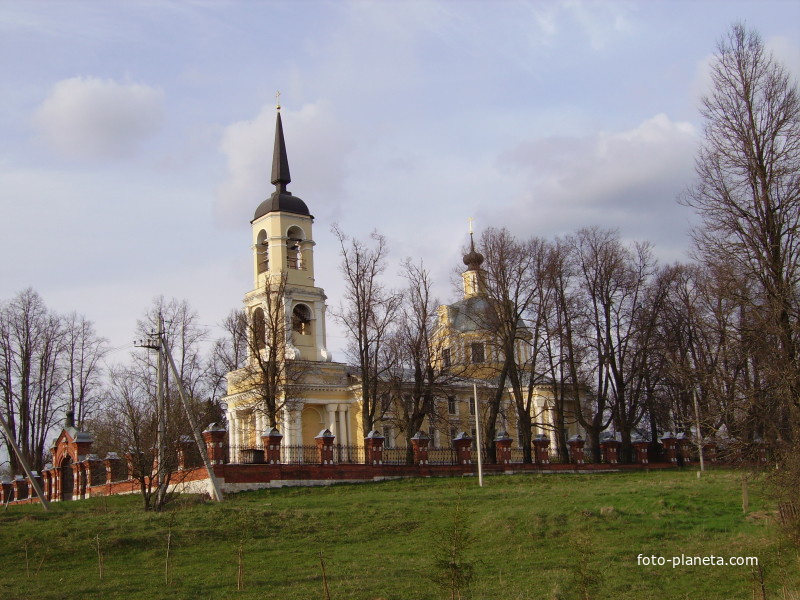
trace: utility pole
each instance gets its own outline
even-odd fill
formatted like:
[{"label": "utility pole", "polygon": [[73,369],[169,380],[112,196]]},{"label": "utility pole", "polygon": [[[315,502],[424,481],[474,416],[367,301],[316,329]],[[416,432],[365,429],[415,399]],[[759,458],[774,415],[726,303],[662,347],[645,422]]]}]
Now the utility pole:
[{"label": "utility pole", "polygon": [[189,404],[188,397],[184,389],[169,348],[166,336],[161,336],[161,349],[166,357],[182,400],[199,451],[205,466],[212,486],[214,498],[219,502],[223,502],[223,495],[207,453],[206,446],[201,434],[196,420]]},{"label": "utility pole", "polygon": [[[157,472],[159,479],[158,496],[156,502],[156,506],[162,506],[166,496],[167,489],[161,480],[165,475],[164,470],[167,464],[166,459],[166,396],[165,369],[163,353],[160,350],[160,340],[157,347],[158,354],[157,359],[157,418],[158,422],[157,435],[157,461],[158,467]],[[164,327],[163,316],[159,311],[157,338],[159,340],[163,339],[164,333]]]},{"label": "utility pole", "polygon": [[0,425],[8,442],[12,447],[18,458],[31,484],[45,511],[49,511],[49,503],[44,494],[38,482],[35,478],[26,459],[18,446],[6,421],[0,413]]},{"label": "utility pole", "polygon": [[157,422],[156,437],[156,468],[155,475],[158,479],[158,485],[156,489],[156,507],[163,506],[167,493],[166,476],[167,461],[166,450],[166,396],[165,365],[164,358],[161,348],[161,341],[164,336],[164,325],[163,316],[159,311],[158,318],[158,328],[156,332],[150,334],[148,343],[139,342],[139,347],[155,350],[157,354],[156,375],[157,373],[156,390],[156,418]]},{"label": "utility pole", "polygon": [[[162,465],[166,464],[165,461],[166,415],[164,398],[166,365],[168,365],[175,381],[200,454],[206,468],[213,490],[213,498],[221,503],[223,499],[222,491],[216,478],[206,450],[206,446],[201,434],[173,359],[163,328],[163,318],[159,314],[159,327],[156,339],[152,344],[138,344],[142,347],[153,349],[158,352],[157,372],[158,380],[158,446],[159,474],[162,474]],[[163,490],[159,490],[160,495],[166,493],[166,485]]]}]

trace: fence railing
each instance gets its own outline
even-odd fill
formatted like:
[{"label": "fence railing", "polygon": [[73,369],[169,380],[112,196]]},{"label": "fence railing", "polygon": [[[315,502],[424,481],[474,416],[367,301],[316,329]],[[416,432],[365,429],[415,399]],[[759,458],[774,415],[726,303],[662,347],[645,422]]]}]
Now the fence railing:
[{"label": "fence railing", "polygon": [[[280,451],[280,463],[285,464],[320,464],[320,451],[316,445],[304,445],[286,446],[282,445]],[[227,445],[227,463],[238,464],[262,464],[268,461],[266,451],[259,446],[233,446]],[[363,446],[333,444],[333,463],[338,464],[366,464],[366,450]],[[449,447],[430,447],[427,450],[429,465],[453,465],[458,464],[456,448]],[[400,465],[409,464],[409,454],[404,446],[398,447],[382,447],[382,463],[388,465]],[[565,460],[555,448],[549,448],[548,459],[551,464],[559,464],[572,462],[569,458]],[[511,464],[521,464],[525,462],[522,448],[512,447],[510,451]],[[584,464],[591,464],[597,462],[591,448],[583,448]],[[486,448],[481,448],[481,456],[485,465],[489,462]],[[477,449],[473,446],[471,452],[471,462],[477,464]],[[536,463],[536,450],[532,449],[530,461]]]},{"label": "fence railing", "polygon": [[281,446],[281,462],[284,464],[315,464],[319,462],[318,457],[319,457],[318,448],[314,445],[301,445],[297,446]]},{"label": "fence railing", "polygon": [[407,452],[406,447],[383,447],[381,460],[383,464],[397,465],[407,464]]},{"label": "fence railing", "polygon": [[428,462],[432,465],[449,465],[457,463],[455,448],[451,447],[434,447],[428,449]]},{"label": "fence railing", "polygon": [[334,462],[342,464],[364,464],[366,459],[365,454],[365,449],[362,447],[348,445],[334,444]]},{"label": "fence railing", "polygon": [[[318,464],[320,460],[319,448],[315,445],[304,445],[288,446],[282,445],[280,449],[280,463],[285,464]],[[227,445],[227,463],[234,464],[263,464],[268,462],[268,456],[264,449],[256,446],[235,446]],[[364,448],[350,445],[333,444],[333,462],[343,464],[365,464],[365,453]]]},{"label": "fence railing", "polygon": [[[306,445],[286,446],[282,445],[280,451],[280,463],[285,464],[320,464],[320,451],[316,445]],[[251,445],[236,446],[226,445],[226,462],[230,464],[263,464],[268,462],[267,453],[263,448]],[[337,464],[366,464],[366,450],[362,446],[333,444],[333,462]],[[437,465],[452,465],[457,464],[455,449],[451,447],[430,447],[428,451],[428,464]],[[409,455],[406,447],[384,447],[382,451],[381,462],[388,465],[403,465],[409,463]],[[475,449],[473,454],[476,461]]]}]

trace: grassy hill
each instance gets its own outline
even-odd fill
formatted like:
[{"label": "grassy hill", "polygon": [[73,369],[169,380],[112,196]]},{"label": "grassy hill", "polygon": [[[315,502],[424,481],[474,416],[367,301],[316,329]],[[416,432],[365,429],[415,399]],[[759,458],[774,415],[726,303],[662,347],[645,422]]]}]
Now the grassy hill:
[{"label": "grassy hill", "polygon": [[[232,598],[325,599],[325,582],[332,599],[396,600],[450,598],[450,588],[438,585],[451,573],[473,576],[466,597],[480,599],[658,598],[751,599],[763,580],[769,598],[800,599],[800,570],[797,552],[781,544],[771,508],[758,481],[750,485],[750,515],[742,516],[740,473],[722,470],[709,472],[699,481],[691,471],[581,475],[490,476],[481,490],[474,478],[409,480],[318,488],[290,488],[230,495],[222,505],[184,496],[160,514],[142,512],[138,497],[114,497],[58,504],[47,514],[36,504],[0,510],[0,599],[109,598]],[[637,566],[638,554],[661,556],[758,556],[761,572],[749,566]],[[447,555],[456,540],[462,540],[454,557]],[[320,552],[327,576],[323,582]]]}]

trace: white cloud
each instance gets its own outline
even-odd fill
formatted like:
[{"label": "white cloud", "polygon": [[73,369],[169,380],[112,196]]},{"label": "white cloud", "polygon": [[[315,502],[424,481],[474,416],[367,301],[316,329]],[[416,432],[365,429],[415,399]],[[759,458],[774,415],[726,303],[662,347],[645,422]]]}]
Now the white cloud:
[{"label": "white cloud", "polygon": [[593,50],[597,51],[605,48],[610,38],[619,33],[621,24],[626,23],[621,15],[616,12],[617,8],[607,4],[589,4],[572,0],[566,0],[560,5],[566,15],[574,19],[587,38]]},{"label": "white cloud", "polygon": [[[768,53],[771,53],[776,62],[782,65],[796,82],[800,81],[800,47],[792,40],[784,36],[774,36],[764,41],[764,45]],[[713,90],[712,68],[715,63],[717,55],[716,53],[710,53],[696,63],[694,79],[692,86],[693,97],[698,101],[703,97],[711,94]]]},{"label": "white cloud", "polygon": [[796,81],[800,81],[800,48],[795,41],[783,36],[774,36],[765,41],[765,45],[768,51],[772,52],[774,58],[786,68],[790,75],[794,77]]},{"label": "white cloud", "polygon": [[[329,222],[335,219],[334,208],[342,203],[342,192],[346,166],[346,157],[353,144],[342,126],[338,123],[325,102],[305,104],[299,111],[281,110],[292,183],[288,187],[293,194],[308,200],[309,209],[318,218],[323,210]],[[253,210],[275,189],[270,182],[276,115],[274,106],[267,104],[253,120],[236,122],[224,129],[220,148],[227,158],[228,175],[216,191],[215,214],[219,221],[226,225],[238,225],[252,218]]]},{"label": "white cloud", "polygon": [[555,5],[541,4],[529,5],[534,17],[534,20],[537,27],[533,30],[546,42],[553,38],[558,32],[558,26],[556,22],[556,9]]},{"label": "white cloud", "polygon": [[54,151],[63,156],[71,158],[122,158],[134,155],[142,142],[155,134],[160,128],[163,118],[163,91],[143,84],[127,84],[91,77],[75,77],[60,81],[53,86],[49,95],[39,107],[34,117],[34,124],[42,140]]},{"label": "white cloud", "polygon": [[692,124],[672,121],[665,115],[659,114],[626,131],[598,134],[581,138],[576,137],[546,138],[518,146],[505,154],[501,161],[510,176],[521,173],[516,185],[516,201],[492,218],[501,222],[513,222],[520,231],[546,236],[573,231],[584,226],[618,227],[625,236],[652,241],[672,252],[677,245],[684,246],[687,216],[676,203],[676,197],[692,179],[697,136]]},{"label": "white cloud", "polygon": [[698,106],[702,98],[710,94],[713,90],[712,67],[715,60],[715,55],[710,53],[697,62],[695,66],[695,71],[691,87],[692,98]]}]

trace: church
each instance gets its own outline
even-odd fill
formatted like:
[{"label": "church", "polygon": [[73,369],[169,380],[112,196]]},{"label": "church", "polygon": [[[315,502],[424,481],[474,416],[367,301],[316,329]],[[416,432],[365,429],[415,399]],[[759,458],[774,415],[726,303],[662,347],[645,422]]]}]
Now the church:
[{"label": "church", "polygon": [[[260,448],[262,437],[269,432],[282,434],[283,462],[303,462],[303,447],[310,451],[319,435],[334,436],[337,445],[356,449],[365,447],[361,418],[360,375],[357,368],[334,360],[326,341],[326,294],[317,284],[314,267],[314,218],[305,202],[287,189],[291,179],[279,105],[277,111],[271,183],[276,187],[270,196],[256,207],[251,224],[253,288],[244,297],[248,352],[244,366],[227,374],[226,412],[230,463],[247,462],[247,450]],[[437,368],[443,370],[461,369],[462,377],[454,377],[422,429],[433,447],[451,447],[453,439],[462,432],[475,434],[473,389],[481,389],[486,395],[492,393],[496,361],[488,332],[473,315],[484,302],[481,282],[483,257],[475,250],[470,230],[471,251],[464,256],[463,299],[439,308],[439,322],[436,334],[442,341]],[[532,406],[533,435],[551,436],[554,422],[551,386],[540,386]],[[407,437],[394,428],[390,408],[373,433],[383,437],[386,449],[405,445]],[[497,423],[498,432],[506,430],[517,440],[515,411],[508,392]],[[580,433],[571,405],[562,439]],[[522,341],[517,349],[522,360],[527,349]]]},{"label": "church", "polygon": [[[476,456],[476,410],[483,432],[489,398],[499,398],[494,438],[481,440],[483,449],[493,448],[496,462],[485,467],[491,472],[594,470],[626,468],[669,468],[691,460],[692,443],[667,434],[662,440],[663,455],[647,440],[634,441],[636,464],[618,464],[619,441],[612,438],[601,440],[602,463],[586,464],[582,431],[577,422],[577,401],[565,397],[553,381],[526,382],[533,452],[527,457],[520,447],[521,432],[511,387],[498,387],[501,358],[492,321],[483,256],[475,249],[471,228],[469,249],[463,257],[462,298],[438,308],[432,367],[440,382],[416,431],[402,430],[401,406],[414,381],[404,371],[384,387],[392,390],[366,435],[362,417],[361,374],[358,368],[335,360],[326,343],[327,296],[315,279],[313,217],[307,204],[288,190],[291,179],[281,116],[278,106],[271,180],[276,190],[256,207],[251,223],[252,289],[244,295],[240,334],[248,349],[242,365],[227,374],[227,393],[223,399],[228,424],[213,423],[206,427],[196,453],[189,437],[177,441],[177,470],[171,473],[171,486],[184,492],[211,492],[216,477],[226,492],[289,485],[317,485],[340,481],[367,481],[391,477],[444,476],[472,474]],[[12,481],[0,481],[0,502],[31,502],[36,481],[47,499],[60,501],[140,491],[157,477],[154,462],[142,451],[109,452],[104,459],[92,453],[93,436],[76,429],[71,412],[51,451],[54,461],[30,481],[19,475]],[[530,331],[521,320],[518,324],[515,358],[521,365],[529,359]],[[706,444],[709,458],[713,461],[715,444]],[[199,454],[205,453],[206,468],[200,467]]]}]

